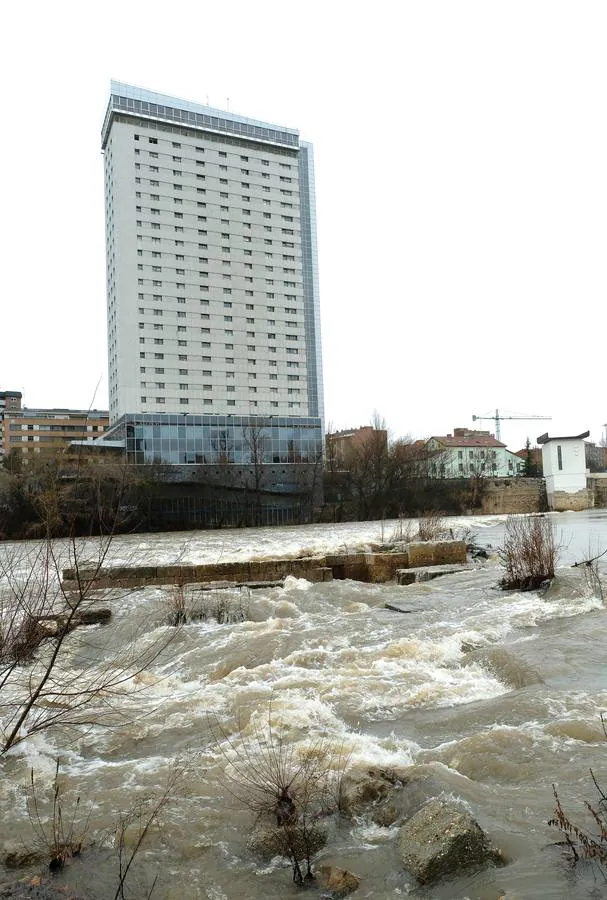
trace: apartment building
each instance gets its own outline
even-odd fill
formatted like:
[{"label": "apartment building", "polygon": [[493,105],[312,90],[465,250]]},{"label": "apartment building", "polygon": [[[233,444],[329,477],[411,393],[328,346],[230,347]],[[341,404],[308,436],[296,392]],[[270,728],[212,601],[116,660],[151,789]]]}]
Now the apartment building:
[{"label": "apartment building", "polygon": [[6,409],[3,418],[3,452],[6,456],[12,451],[19,451],[26,457],[51,457],[64,450],[71,441],[78,440],[93,439],[100,436],[109,425],[109,416],[106,411],[61,409],[36,409],[27,407]]},{"label": "apartment building", "polygon": [[431,477],[440,478],[503,477],[512,477],[523,474],[524,468],[523,460],[507,449],[506,445],[488,431],[461,428],[454,428],[453,434],[431,436],[426,443],[429,456],[429,473]]},{"label": "apartment building", "polygon": [[4,418],[6,413],[21,409],[22,393],[17,391],[0,391],[0,457],[4,456]]},{"label": "apartment building", "polygon": [[230,444],[235,462],[251,459],[251,436],[263,429],[268,462],[312,458],[322,447],[323,402],[313,157],[311,145],[300,140],[297,130],[273,125],[113,81],[101,137],[105,164],[105,186],[110,439],[124,439],[129,457],[140,462],[192,463],[217,461]]},{"label": "apartment building", "polygon": [[347,468],[350,463],[354,462],[368,454],[378,456],[387,451],[388,447],[388,434],[386,429],[376,428],[371,425],[326,434],[327,457],[331,464],[336,467]]}]

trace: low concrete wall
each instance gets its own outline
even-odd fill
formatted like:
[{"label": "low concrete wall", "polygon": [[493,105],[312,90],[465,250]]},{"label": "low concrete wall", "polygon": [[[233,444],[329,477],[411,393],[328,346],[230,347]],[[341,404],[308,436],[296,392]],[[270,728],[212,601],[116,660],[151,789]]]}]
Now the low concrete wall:
[{"label": "low concrete wall", "polygon": [[[414,566],[428,566],[466,562],[466,544],[460,541],[420,542],[409,544],[406,551],[395,553],[341,554],[295,559],[283,558],[201,565],[145,566],[119,566],[111,568],[79,570],[80,582],[93,580],[96,588],[113,587],[127,588],[155,584],[174,584],[226,582],[236,584],[280,581],[289,575],[315,582],[337,579],[350,579],[363,582],[384,583],[395,580],[397,570]],[[68,590],[77,588],[74,569],[63,570],[63,587]]]},{"label": "low concrete wall", "polygon": [[[93,570],[80,570],[80,581],[94,579],[95,587],[133,587],[151,584],[177,584],[223,582],[235,583],[268,582],[280,581],[289,575],[314,582],[331,580],[332,576],[331,568],[326,566],[323,557],[293,559],[276,559],[210,564],[194,566],[182,565],[150,567],[118,567],[104,568],[97,573]],[[68,590],[77,587],[74,570],[63,571],[63,584]]]},{"label": "low concrete wall", "polygon": [[331,569],[333,579],[349,579],[362,582],[366,582],[368,579],[366,555],[364,553],[358,554],[349,554],[345,553],[328,555],[324,557],[324,564]]}]

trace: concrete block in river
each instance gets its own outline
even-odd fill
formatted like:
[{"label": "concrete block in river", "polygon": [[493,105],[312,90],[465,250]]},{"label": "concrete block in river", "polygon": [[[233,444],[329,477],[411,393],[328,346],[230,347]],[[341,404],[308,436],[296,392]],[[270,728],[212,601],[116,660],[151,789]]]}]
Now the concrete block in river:
[{"label": "concrete block in river", "polygon": [[462,564],[423,566],[413,568],[398,570],[395,574],[396,583],[400,585],[409,585],[415,583],[428,581],[446,575],[456,574],[463,571],[471,570],[473,567],[465,563]]},{"label": "concrete block in river", "polygon": [[366,554],[367,580],[372,583],[385,583],[394,580],[396,571],[409,565],[409,556],[408,551],[393,553],[374,553]]},{"label": "concrete block in river", "polygon": [[462,541],[438,541],[434,542],[413,542],[408,545],[409,568],[439,565],[449,563],[465,563],[467,559],[466,543]]},{"label": "concrete block in river", "polygon": [[[161,566],[120,566],[98,570],[93,569],[81,573],[85,578],[94,579],[96,587],[129,587],[150,584],[178,584],[226,581],[237,584],[251,582],[276,582],[290,575],[312,581],[325,581],[333,579],[350,579],[363,582],[382,583],[394,581],[398,570],[410,568],[415,561],[418,567],[466,562],[466,548],[463,542],[420,542],[409,545],[404,551],[383,553],[335,554],[314,557],[262,559],[198,565],[180,564]],[[72,587],[75,574],[73,570],[64,570],[64,585]]]}]

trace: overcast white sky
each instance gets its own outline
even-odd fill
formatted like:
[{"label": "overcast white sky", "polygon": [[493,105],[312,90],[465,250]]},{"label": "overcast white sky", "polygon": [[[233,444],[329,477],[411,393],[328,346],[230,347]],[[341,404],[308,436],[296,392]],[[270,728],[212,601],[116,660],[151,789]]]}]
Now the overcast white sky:
[{"label": "overcast white sky", "polygon": [[5,232],[0,327],[0,389],[21,389],[26,405],[88,407],[95,395],[95,406],[107,407],[103,183],[99,134],[112,78],[220,107],[248,116],[298,128],[315,147],[326,419],[338,428],[367,423],[376,408],[396,435],[443,434],[492,409],[554,416],[552,422],[504,422],[502,436],[514,450],[544,431],[573,434],[588,428],[600,439],[607,416],[605,368],[607,272],[607,3],[518,0],[424,0],[359,4],[351,2],[138,2],[68,3],[9,3],[3,14],[2,219]]}]

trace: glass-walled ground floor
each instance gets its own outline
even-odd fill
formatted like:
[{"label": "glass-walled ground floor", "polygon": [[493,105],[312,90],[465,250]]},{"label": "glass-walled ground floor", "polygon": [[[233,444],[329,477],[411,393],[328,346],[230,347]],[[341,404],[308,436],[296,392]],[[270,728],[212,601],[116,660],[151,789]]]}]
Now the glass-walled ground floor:
[{"label": "glass-walled ground floor", "polygon": [[215,464],[260,465],[282,463],[316,463],[322,458],[323,440],[322,420],[316,417],[208,416],[161,414],[126,414],[105,432],[101,441],[121,442],[125,448],[127,461],[131,463],[172,465],[195,464]]}]

